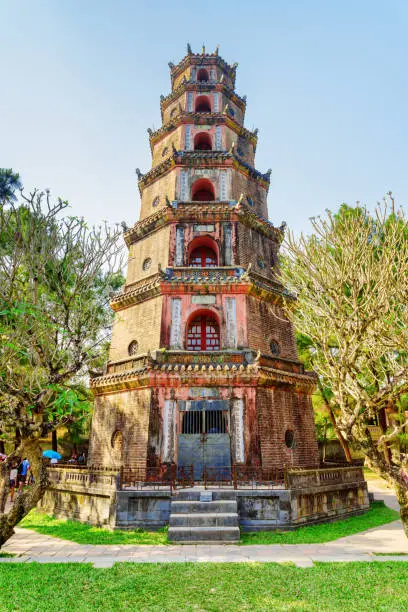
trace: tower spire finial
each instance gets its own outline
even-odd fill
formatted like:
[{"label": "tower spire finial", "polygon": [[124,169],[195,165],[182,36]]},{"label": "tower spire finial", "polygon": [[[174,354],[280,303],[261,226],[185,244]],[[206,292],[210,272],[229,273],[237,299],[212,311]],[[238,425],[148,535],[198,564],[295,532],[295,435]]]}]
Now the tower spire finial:
[{"label": "tower spire finial", "polygon": [[215,51],[215,55],[218,56],[219,50],[219,44],[217,44]]},{"label": "tower spire finial", "polygon": [[202,54],[204,55],[205,53],[205,45],[203,42],[201,53]]},{"label": "tower spire finial", "polygon": [[187,51],[188,55],[191,55],[192,53],[191,47],[189,42],[188,44],[187,42]]}]

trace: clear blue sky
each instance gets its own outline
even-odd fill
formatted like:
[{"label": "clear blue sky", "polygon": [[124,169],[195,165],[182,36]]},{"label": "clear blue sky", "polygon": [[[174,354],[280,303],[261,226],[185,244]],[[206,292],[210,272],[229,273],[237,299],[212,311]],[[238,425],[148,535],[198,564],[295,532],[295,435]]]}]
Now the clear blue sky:
[{"label": "clear blue sky", "polygon": [[284,218],[294,230],[309,230],[308,218],[347,202],[363,201],[371,206],[391,188],[399,204],[408,204],[407,164],[408,130],[407,40],[408,24],[408,2],[404,0],[237,0],[233,1],[133,0],[0,0],[2,77],[0,155],[0,165],[20,171],[26,187],[45,187],[70,200],[74,214],[81,214],[94,223],[102,220],[136,222],[139,212],[139,198],[134,168],[150,169],[150,156],[146,128],[160,125],[159,96],[170,91],[168,61],[178,62],[185,54],[187,41],[196,53],[204,42],[211,52],[219,42],[221,55],[228,63],[238,62],[237,93],[248,96],[246,127],[259,127],[257,168],[262,171],[273,168],[269,202],[270,219],[278,225]]}]

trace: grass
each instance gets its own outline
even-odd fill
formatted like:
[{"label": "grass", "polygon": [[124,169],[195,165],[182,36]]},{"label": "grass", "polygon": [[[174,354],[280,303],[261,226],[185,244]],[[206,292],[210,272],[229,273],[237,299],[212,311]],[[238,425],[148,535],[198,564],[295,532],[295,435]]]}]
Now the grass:
[{"label": "grass", "polygon": [[249,533],[245,533],[241,534],[241,543],[246,545],[263,544],[303,544],[322,543],[332,541],[350,535],[397,520],[400,516],[397,512],[385,506],[383,502],[373,502],[370,507],[369,511],[362,515],[351,517],[330,523],[307,526],[298,528],[296,531],[288,531],[284,532],[276,531]]},{"label": "grass", "polygon": [[138,529],[130,531],[118,530],[113,531],[81,523],[73,520],[59,519],[33,510],[20,522],[19,527],[32,529],[41,534],[52,536],[82,544],[90,544],[113,545],[128,544],[141,545],[139,544],[155,545],[168,544],[167,535],[167,528],[163,528],[155,532],[149,532],[142,529]]},{"label": "grass", "polygon": [[398,556],[407,557],[408,559],[408,553],[394,552],[386,552],[388,553],[380,552],[373,552],[372,554],[376,556]]},{"label": "grass", "polygon": [[11,553],[0,551],[0,558],[7,558],[14,557],[17,556],[13,553]]},{"label": "grass", "polygon": [[291,565],[230,563],[220,564],[202,563],[136,564],[120,563],[109,569],[95,569],[89,564],[24,564],[8,563],[0,566],[1,611],[20,610],[26,612],[67,612],[73,610],[77,612],[123,610],[135,610],[163,612],[197,610],[201,612],[255,610],[360,611],[404,611],[408,609],[408,564],[396,562],[338,563],[318,564],[312,568],[297,568]]},{"label": "grass", "polygon": [[[275,531],[241,534],[241,544],[245,545],[262,544],[298,544],[321,543],[330,541],[391,522],[399,518],[398,513],[384,505],[383,502],[374,502],[366,514],[330,523],[298,528],[296,531]],[[58,519],[42,513],[31,511],[18,526],[32,529],[42,534],[52,536],[82,544],[91,544],[116,545],[120,544],[149,545],[159,545],[168,544],[167,533],[167,527],[155,532],[149,532],[142,529],[131,531],[125,531],[117,530],[113,531],[84,524],[77,521]]]}]

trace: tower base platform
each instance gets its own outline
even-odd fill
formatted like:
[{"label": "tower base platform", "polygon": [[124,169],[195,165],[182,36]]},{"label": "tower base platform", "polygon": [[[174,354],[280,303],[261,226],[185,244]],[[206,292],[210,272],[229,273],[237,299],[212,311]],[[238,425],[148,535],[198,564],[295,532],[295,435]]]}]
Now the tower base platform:
[{"label": "tower base platform", "polygon": [[287,469],[283,481],[268,482],[260,480],[230,481],[192,482],[186,486],[187,478],[157,481],[121,482],[121,474],[119,470],[59,466],[49,468],[51,485],[38,506],[40,510],[58,517],[74,519],[97,526],[113,529],[128,529],[143,528],[147,530],[153,530],[169,525],[169,539],[184,542],[236,541],[239,537],[239,528],[245,531],[292,530],[300,526],[336,520],[363,513],[369,509],[369,498],[362,467],[344,467],[313,469]]}]

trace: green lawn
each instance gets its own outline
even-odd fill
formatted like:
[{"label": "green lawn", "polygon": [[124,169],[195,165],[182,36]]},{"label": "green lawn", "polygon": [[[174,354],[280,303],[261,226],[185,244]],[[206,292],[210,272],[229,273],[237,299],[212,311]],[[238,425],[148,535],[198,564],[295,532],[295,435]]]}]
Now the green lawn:
[{"label": "green lawn", "polygon": [[130,544],[168,544],[167,535],[167,527],[155,532],[150,532],[140,529],[129,531],[119,530],[111,531],[107,529],[95,527],[72,520],[59,519],[36,511],[32,511],[20,522],[19,527],[29,528],[46,535],[52,536],[82,544],[98,544],[107,545]]},{"label": "green lawn", "polygon": [[0,605],[2,611],[72,612],[135,610],[163,612],[168,611],[216,611],[307,610],[330,611],[337,610],[357,612],[378,610],[391,611],[408,610],[408,564],[395,562],[351,563],[319,564],[312,568],[297,568],[290,565],[243,563],[215,564],[208,563],[138,564],[120,563],[109,569],[96,569],[84,564],[24,564],[8,563],[0,565]]},{"label": "green lawn", "polygon": [[[374,502],[367,514],[330,523],[299,528],[295,531],[279,532],[273,531],[248,534],[243,533],[241,539],[242,545],[257,544],[283,544],[316,543],[326,542],[356,533],[394,521],[399,517],[398,513],[387,507],[381,502]],[[129,544],[168,544],[166,527],[156,532],[148,532],[141,529],[133,531],[115,531],[94,527],[74,521],[54,518],[38,512],[32,511],[18,526],[32,529],[40,533],[83,544],[102,544],[106,545]]]},{"label": "green lawn", "polygon": [[330,523],[301,527],[294,531],[281,532],[275,531],[252,533],[245,533],[241,534],[241,543],[246,545],[261,544],[301,544],[322,543],[331,541],[391,522],[399,518],[399,513],[385,506],[383,502],[373,502],[368,512],[362,515],[348,518]]}]

